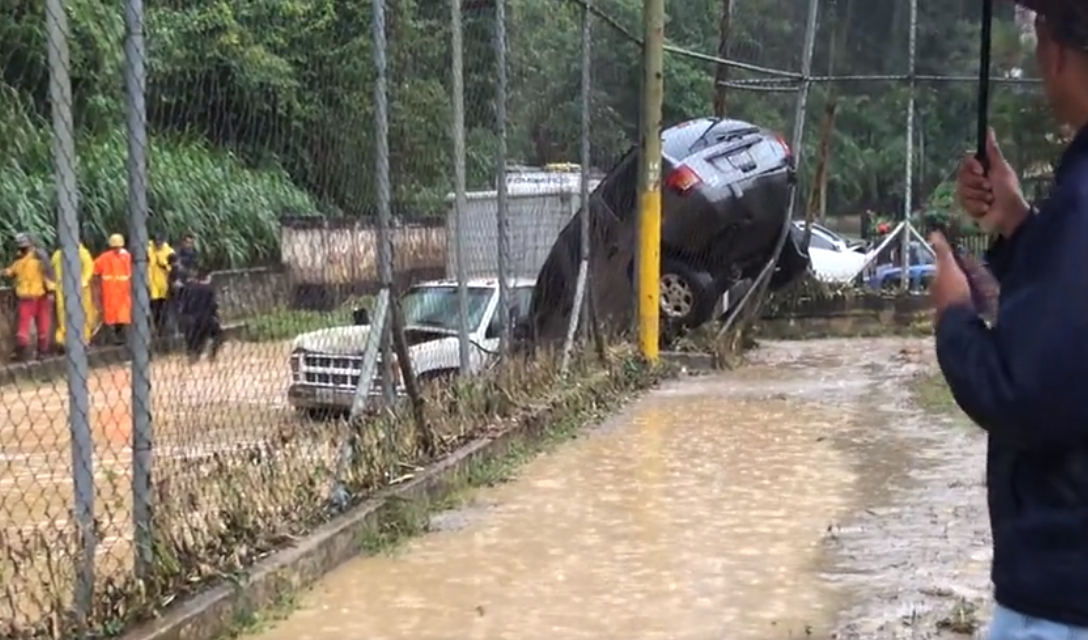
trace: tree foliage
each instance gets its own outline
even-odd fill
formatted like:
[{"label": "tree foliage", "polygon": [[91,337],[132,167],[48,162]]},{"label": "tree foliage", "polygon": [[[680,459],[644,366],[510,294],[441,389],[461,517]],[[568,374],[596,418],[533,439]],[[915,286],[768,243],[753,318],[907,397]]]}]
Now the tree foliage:
[{"label": "tree foliage", "polygon": [[[187,228],[201,234],[216,263],[238,265],[275,256],[277,217],[283,213],[335,212],[371,216],[375,202],[374,161],[375,72],[370,3],[344,0],[158,0],[147,7],[151,197],[155,228],[174,235]],[[452,174],[450,27],[448,3],[435,0],[387,0],[390,154],[394,209],[400,215],[441,214]],[[507,99],[509,162],[528,164],[577,161],[580,141],[580,6],[572,0],[507,0],[509,87]],[[51,240],[54,214],[44,3],[37,0],[8,0],[0,27],[0,206],[4,210],[2,234],[28,228]],[[68,0],[72,37],[72,74],[83,217],[92,244],[125,227],[123,4],[104,0]],[[901,211],[905,197],[906,105],[912,90],[906,82],[853,81],[836,85],[839,107],[832,147],[828,199],[830,212]],[[622,32],[640,33],[641,1],[596,0],[594,6],[613,20],[593,19],[591,144],[594,164],[605,167],[638,138],[640,46]],[[904,75],[908,68],[908,4],[904,1],[824,0],[813,73]],[[968,82],[918,83],[913,200],[921,204],[973,142],[975,85]],[[496,64],[493,1],[465,4],[465,114],[467,171],[471,188],[490,187],[498,139],[495,121]],[[733,57],[765,67],[797,71],[808,3],[798,0],[737,0],[731,49]],[[977,0],[920,0],[917,72],[972,77],[977,65]],[[1044,135],[1051,127],[1033,87],[1003,87],[995,93],[992,112],[1008,156],[1021,167],[1049,160],[1055,149]],[[666,123],[709,114],[713,100],[713,62],[669,53],[665,64]],[[666,33],[671,43],[700,53],[717,51],[719,0],[670,0]],[[730,114],[788,133],[796,99],[792,92],[730,89],[727,104]],[[999,74],[1029,66],[1030,47],[1020,41],[1008,14],[1000,17],[996,59]],[[809,134],[801,157],[811,157],[818,139],[814,132],[830,85],[816,84],[810,98]],[[752,79],[752,73],[736,72],[734,80]]]}]

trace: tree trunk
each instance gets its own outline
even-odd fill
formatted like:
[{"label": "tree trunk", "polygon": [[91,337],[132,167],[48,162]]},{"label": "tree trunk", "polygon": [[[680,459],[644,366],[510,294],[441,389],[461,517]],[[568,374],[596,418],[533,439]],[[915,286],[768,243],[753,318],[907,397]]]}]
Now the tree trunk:
[{"label": "tree trunk", "polygon": [[[730,51],[732,29],[733,7],[734,0],[721,0],[721,11],[719,23],[719,40],[717,52],[717,57],[721,59],[728,59]],[[729,81],[730,67],[721,63],[716,63],[713,107],[714,115],[719,118],[725,118],[727,111],[726,102],[727,88],[724,84]]]}]

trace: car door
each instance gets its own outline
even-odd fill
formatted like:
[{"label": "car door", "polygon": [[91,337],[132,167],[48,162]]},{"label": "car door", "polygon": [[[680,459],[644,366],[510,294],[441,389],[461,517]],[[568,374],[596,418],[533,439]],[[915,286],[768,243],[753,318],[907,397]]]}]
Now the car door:
[{"label": "car door", "polygon": [[809,247],[809,255],[813,271],[819,280],[831,282],[850,282],[856,277],[865,261],[865,256],[846,249],[816,229],[812,229]]}]

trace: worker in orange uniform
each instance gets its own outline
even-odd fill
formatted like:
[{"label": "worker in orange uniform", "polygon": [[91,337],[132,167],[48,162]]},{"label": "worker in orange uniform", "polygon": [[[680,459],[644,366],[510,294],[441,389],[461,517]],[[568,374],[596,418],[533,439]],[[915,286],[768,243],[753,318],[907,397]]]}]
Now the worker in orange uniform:
[{"label": "worker in orange uniform", "polygon": [[13,263],[1,272],[4,276],[13,279],[15,294],[18,300],[16,343],[16,359],[21,361],[28,359],[30,347],[30,335],[33,326],[37,339],[37,357],[42,358],[50,352],[51,324],[53,308],[53,293],[55,289],[55,280],[51,265],[47,255],[37,247],[29,235],[25,233],[18,233],[15,237],[17,248],[17,256]]},{"label": "worker in orange uniform", "polygon": [[[84,310],[84,342],[89,345],[93,337],[98,315],[94,302],[92,284],[94,273],[94,260],[90,252],[81,242],[78,249],[81,268],[82,305]],[[59,350],[65,348],[66,328],[64,301],[65,292],[63,280],[62,251],[58,248],[53,253],[51,262],[57,285],[56,306],[56,323],[55,342]]]},{"label": "worker in orange uniform", "polygon": [[131,255],[125,248],[124,238],[119,234],[114,234],[109,237],[107,251],[98,256],[94,262],[94,275],[99,279],[101,291],[102,323],[108,327],[114,342],[119,344],[124,342],[125,336],[132,319],[132,305],[131,290],[132,262]]}]

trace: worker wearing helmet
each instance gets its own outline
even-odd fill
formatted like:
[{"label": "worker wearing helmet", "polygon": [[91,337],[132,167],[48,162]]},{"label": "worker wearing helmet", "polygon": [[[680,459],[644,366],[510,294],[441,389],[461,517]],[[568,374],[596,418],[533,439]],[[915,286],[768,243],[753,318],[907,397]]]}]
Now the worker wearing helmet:
[{"label": "worker wearing helmet", "polygon": [[94,260],[94,275],[99,279],[101,294],[102,322],[110,331],[115,342],[123,342],[128,327],[131,323],[132,315],[131,283],[132,269],[131,255],[125,248],[124,238],[119,234],[112,234],[108,241],[109,248]]},{"label": "worker wearing helmet", "polygon": [[52,313],[53,309],[52,298],[55,287],[55,278],[47,255],[37,247],[28,233],[18,233],[15,237],[17,256],[11,265],[3,270],[2,274],[14,281],[14,292],[18,299],[16,343],[16,360],[25,360],[29,354],[32,327],[36,333],[39,359],[49,353],[50,346]]},{"label": "worker wearing helmet", "polygon": [[[78,248],[81,267],[82,304],[84,311],[84,342],[89,344],[93,336],[97,320],[97,310],[94,303],[92,284],[94,275],[94,260],[90,252],[82,242]],[[51,261],[57,284],[56,307],[56,323],[55,342],[58,348],[64,349],[66,336],[66,324],[64,302],[65,293],[62,273],[63,267],[62,251],[58,248],[54,251]]]}]

